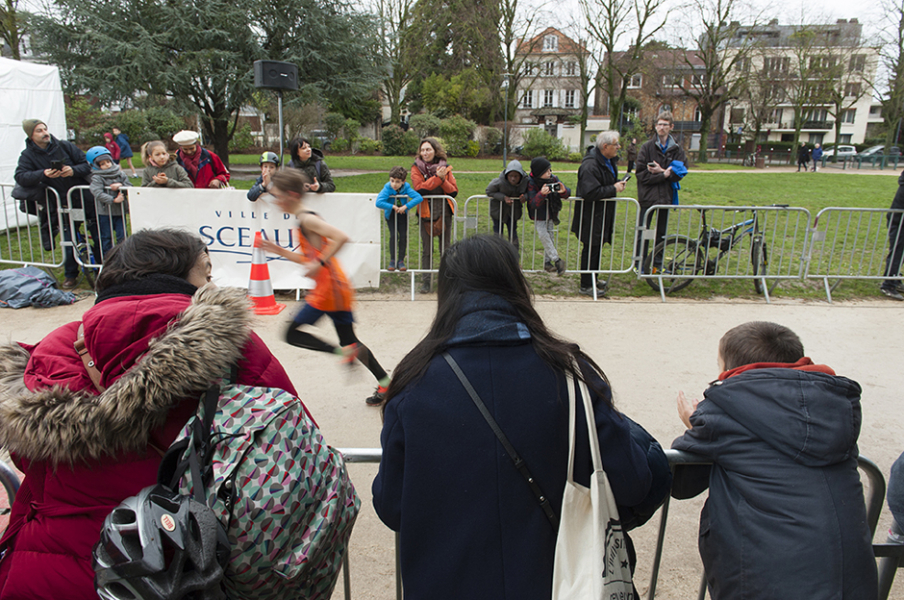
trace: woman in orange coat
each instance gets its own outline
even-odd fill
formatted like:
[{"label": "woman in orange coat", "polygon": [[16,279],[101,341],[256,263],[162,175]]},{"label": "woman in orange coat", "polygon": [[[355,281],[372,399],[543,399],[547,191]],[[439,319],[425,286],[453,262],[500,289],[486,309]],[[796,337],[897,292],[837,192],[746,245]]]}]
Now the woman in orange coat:
[{"label": "woman in orange coat", "polygon": [[[411,168],[411,186],[424,197],[424,201],[418,207],[422,248],[421,269],[430,270],[433,266],[434,237],[440,237],[440,255],[448,248],[452,241],[452,220],[454,213],[454,203],[447,198],[429,196],[443,196],[456,197],[458,190],[451,166],[446,163],[447,156],[440,142],[436,138],[428,137],[422,140],[414,163]],[[421,280],[420,293],[429,293],[431,285],[431,274],[424,274]],[[438,257],[436,263],[438,269]]]}]

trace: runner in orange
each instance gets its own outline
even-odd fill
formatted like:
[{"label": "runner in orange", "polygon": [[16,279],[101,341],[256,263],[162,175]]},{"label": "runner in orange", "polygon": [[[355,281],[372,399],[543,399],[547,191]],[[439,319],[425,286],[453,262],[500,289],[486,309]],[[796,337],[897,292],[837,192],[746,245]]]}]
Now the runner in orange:
[{"label": "runner in orange", "polygon": [[[284,212],[295,215],[298,220],[298,252],[280,246],[268,240],[261,240],[260,248],[297,263],[306,269],[306,276],[315,281],[315,289],[306,296],[306,304],[295,317],[286,333],[286,341],[293,346],[340,355],[345,363],[352,364],[356,359],[366,366],[378,381],[378,388],[372,396],[366,399],[367,405],[378,406],[383,403],[390,378],[369,349],[357,339],[353,326],[354,320],[352,312],[353,292],[344,272],[335,255],[349,239],[347,234],[323,220],[320,216],[304,207],[302,197],[307,188],[307,179],[302,173],[288,168],[273,174],[269,191]],[[340,347],[336,347],[299,328],[306,325],[312,326],[324,315],[330,316],[339,338]]]}]

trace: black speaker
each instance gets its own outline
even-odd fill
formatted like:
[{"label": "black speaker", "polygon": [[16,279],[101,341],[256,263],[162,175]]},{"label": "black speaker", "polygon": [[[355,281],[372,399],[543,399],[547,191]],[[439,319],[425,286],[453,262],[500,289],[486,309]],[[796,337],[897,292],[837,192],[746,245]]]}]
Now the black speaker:
[{"label": "black speaker", "polygon": [[282,90],[298,90],[298,70],[296,65],[292,63],[266,60],[258,60],[253,62],[254,70],[254,85],[258,88]]}]

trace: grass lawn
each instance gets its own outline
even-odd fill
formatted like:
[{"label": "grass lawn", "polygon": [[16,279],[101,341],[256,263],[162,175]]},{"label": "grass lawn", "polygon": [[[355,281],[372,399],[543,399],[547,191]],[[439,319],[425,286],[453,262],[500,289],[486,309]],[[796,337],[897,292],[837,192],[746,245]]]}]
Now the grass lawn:
[{"label": "grass lawn", "polygon": [[[754,206],[781,204],[808,209],[813,217],[825,206],[887,209],[897,189],[897,179],[892,176],[866,176],[855,172],[785,173],[754,171],[734,166],[738,172],[724,173],[694,170],[683,180],[680,195],[681,205]],[[346,192],[377,194],[387,181],[389,168],[397,164],[410,165],[410,158],[393,157],[338,156],[329,158],[330,166],[343,169],[374,170],[381,172],[335,178],[339,191]],[[501,166],[501,161],[478,159],[453,159],[459,190],[458,203],[472,196],[484,194],[486,186]],[[698,280],[674,296],[688,298],[705,298],[717,296],[757,298],[751,280]],[[573,295],[577,292],[577,275],[550,277],[544,273],[530,275],[537,293]],[[773,292],[774,296],[820,299],[825,297],[822,282],[817,280],[803,281],[782,281]],[[612,296],[657,296],[647,283],[629,274],[613,276],[610,286]],[[847,280],[832,293],[839,300],[878,296],[876,281]],[[553,169],[573,192],[577,179],[575,163],[554,163]],[[407,289],[408,277],[396,274],[382,277],[387,288]],[[0,259],[11,260],[10,248],[17,245],[16,239],[9,240],[7,234],[0,234]],[[542,264],[542,252],[524,250],[523,261],[527,269]],[[783,266],[779,257],[771,257],[770,272],[784,272],[796,257],[788,256]],[[570,236],[566,212],[559,227],[560,245],[563,236]],[[533,238],[533,224],[525,215],[520,226],[525,228],[528,239]],[[580,251],[573,239],[569,245],[569,264],[576,264],[575,252]],[[239,189],[249,189],[254,181],[234,179],[232,183]],[[636,180],[632,179],[624,195],[636,199]],[[477,231],[489,230],[488,221],[484,215]],[[782,235],[802,237],[804,232],[800,230]],[[707,165],[712,169],[726,169],[730,165]],[[606,263],[609,246],[605,246],[602,257]],[[256,162],[257,156],[248,156],[250,162]],[[778,228],[773,226],[771,230],[775,236]],[[416,238],[411,249],[416,252]],[[690,234],[696,237],[696,228]]]}]

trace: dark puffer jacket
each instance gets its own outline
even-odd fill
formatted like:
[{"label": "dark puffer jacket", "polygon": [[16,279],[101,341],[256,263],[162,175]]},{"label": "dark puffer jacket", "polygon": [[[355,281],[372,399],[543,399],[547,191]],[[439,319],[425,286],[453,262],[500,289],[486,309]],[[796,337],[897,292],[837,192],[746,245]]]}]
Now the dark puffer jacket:
[{"label": "dark puffer jacket", "polygon": [[858,600],[877,597],[877,575],[857,463],[857,440],[861,427],[860,385],[843,377],[786,368],[762,368],[740,373],[710,387],[690,419],[693,426],[671,446],[713,459],[713,467],[689,467],[676,470],[672,495],[677,498],[690,497],[709,487],[709,496],[701,513],[699,546],[713,600],[760,600],[767,598]]},{"label": "dark puffer jacket", "polygon": [[334,192],[336,188],[329,169],[324,160],[322,151],[313,148],[311,156],[307,161],[301,162],[297,156],[293,157],[289,164],[290,167],[302,170],[312,183],[315,178],[319,182],[320,186],[316,193],[327,193]]},{"label": "dark puffer jacket", "polygon": [[[52,332],[36,346],[0,345],[0,444],[9,451],[26,477],[12,508],[10,525],[0,545],[5,551],[0,566],[0,600],[97,600],[91,556],[105,516],[124,499],[154,483],[162,454],[197,408],[199,395],[234,364],[238,364],[238,383],[295,390],[281,365],[249,327],[251,317],[244,291],[206,286],[193,295],[172,292],[114,297],[102,301],[86,312],[81,323],[71,323]],[[82,323],[86,347],[97,364],[105,391],[99,395],[72,344]],[[187,281],[177,285],[194,289]]]},{"label": "dark puffer jacket", "polygon": [[[15,174],[15,181],[24,187],[29,188],[44,186],[55,189],[59,194],[61,201],[65,204],[68,191],[75,186],[89,185],[91,180],[91,168],[86,159],[85,153],[72,143],[52,137],[47,147],[43,149],[31,139],[26,139],[26,148],[20,155]],[[73,175],[69,177],[48,178],[44,175],[44,171],[51,168],[51,163],[58,159],[73,169]],[[94,210],[93,196],[86,190],[84,194],[86,209],[93,218]],[[79,207],[81,203],[79,195],[75,195],[75,206]]]}]

